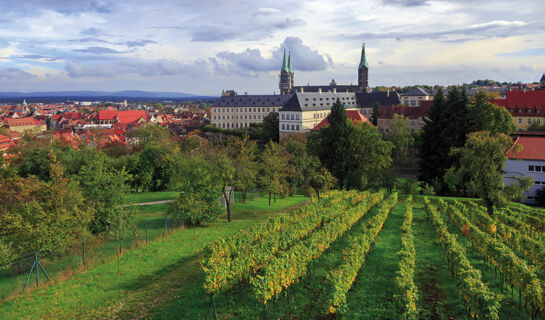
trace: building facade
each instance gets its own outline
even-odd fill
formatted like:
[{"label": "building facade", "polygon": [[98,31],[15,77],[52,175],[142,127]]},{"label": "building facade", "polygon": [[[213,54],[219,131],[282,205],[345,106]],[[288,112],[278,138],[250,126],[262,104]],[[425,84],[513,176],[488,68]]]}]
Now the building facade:
[{"label": "building facade", "polygon": [[408,106],[413,107],[419,107],[421,101],[432,100],[433,98],[432,94],[423,88],[419,87],[414,87],[405,93],[401,94],[401,103]]},{"label": "building facade", "polygon": [[45,123],[36,119],[32,117],[26,117],[22,118],[6,118],[3,124],[11,130],[21,133],[28,132],[38,134],[40,134],[48,129]]},{"label": "building facade", "polygon": [[545,91],[540,90],[532,91],[520,91],[506,91],[506,99],[492,99],[490,102],[506,108],[510,113],[513,119],[514,123],[518,130],[526,130],[531,124],[536,124],[541,126],[545,124]]},{"label": "building facade", "polygon": [[394,106],[387,106],[380,108],[380,112],[377,118],[377,127],[381,133],[386,134],[391,130],[391,121],[396,113],[404,116],[409,120],[411,129],[413,131],[417,131],[422,130],[425,124],[425,120],[428,116],[428,111],[431,107],[433,100],[427,101],[422,101],[420,107]]}]

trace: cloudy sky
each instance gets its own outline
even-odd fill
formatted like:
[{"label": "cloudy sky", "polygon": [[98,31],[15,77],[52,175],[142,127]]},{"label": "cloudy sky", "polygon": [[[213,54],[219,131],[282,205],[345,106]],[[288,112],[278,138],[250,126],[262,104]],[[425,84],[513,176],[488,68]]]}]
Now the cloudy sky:
[{"label": "cloudy sky", "polygon": [[296,85],[328,83],[333,77],[339,83],[356,83],[362,41],[366,43],[370,85],[455,84],[486,78],[504,81],[538,81],[545,69],[545,2],[541,0],[498,0],[480,1],[458,0],[359,0],[353,1],[309,0],[286,1],[252,0],[113,0],[109,1],[63,0],[0,1],[0,91],[120,90],[133,89],[218,95],[222,89],[234,89],[239,92],[258,93],[278,92],[278,76],[284,48],[291,51]]}]

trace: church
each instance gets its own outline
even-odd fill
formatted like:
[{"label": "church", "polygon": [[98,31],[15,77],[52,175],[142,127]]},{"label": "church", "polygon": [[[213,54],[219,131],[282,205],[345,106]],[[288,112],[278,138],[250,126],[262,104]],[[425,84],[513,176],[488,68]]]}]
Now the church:
[{"label": "church", "polygon": [[365,53],[365,45],[363,45],[357,71],[358,85],[339,85],[333,80],[327,85],[309,86],[294,86],[294,72],[291,55],[288,51],[287,60],[285,51],[279,77],[279,83],[280,95],[239,95],[231,90],[222,92],[222,96],[211,106],[211,124],[220,128],[229,129],[238,129],[248,127],[253,123],[261,123],[270,112],[279,112],[279,131],[281,139],[291,134],[309,134],[312,129],[326,118],[330,111],[333,104],[338,100],[342,102],[347,110],[355,110],[370,119],[374,104],[381,106],[392,106],[401,104],[399,95],[395,92],[371,92],[368,82],[369,67]]}]

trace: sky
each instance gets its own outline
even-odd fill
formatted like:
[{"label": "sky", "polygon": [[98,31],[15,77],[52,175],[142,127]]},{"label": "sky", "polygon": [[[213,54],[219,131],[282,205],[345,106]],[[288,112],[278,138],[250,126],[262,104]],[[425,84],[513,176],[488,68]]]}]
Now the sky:
[{"label": "sky", "polygon": [[291,53],[296,85],[325,84],[333,79],[340,84],[357,83],[357,73],[362,43],[366,46],[370,86],[402,86],[420,84],[462,84],[478,79],[531,82],[537,81],[545,71],[545,2],[541,0],[498,0],[480,1],[458,0],[310,0],[285,1],[253,0],[113,0],[109,1],[63,0],[36,0],[14,1],[0,1],[0,91],[130,90],[171,91],[207,95],[219,95],[222,90],[233,89],[240,93],[259,94],[278,93],[278,78],[284,49]]}]

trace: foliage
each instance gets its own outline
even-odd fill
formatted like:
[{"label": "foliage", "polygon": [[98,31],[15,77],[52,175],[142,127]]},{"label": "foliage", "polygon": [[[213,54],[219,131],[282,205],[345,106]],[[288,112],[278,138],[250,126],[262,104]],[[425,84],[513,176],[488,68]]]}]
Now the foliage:
[{"label": "foliage", "polygon": [[200,154],[189,158],[179,165],[176,174],[176,183],[173,188],[180,192],[180,197],[170,205],[169,214],[174,218],[181,218],[194,224],[198,224],[204,221],[214,221],[223,211],[221,206],[220,199],[222,195],[222,185],[218,178],[217,168],[207,162]]},{"label": "foliage", "polygon": [[154,145],[150,143],[146,145],[143,149],[137,156],[133,165],[128,166],[129,173],[133,175],[134,179],[134,185],[137,191],[140,189],[143,191],[162,191],[167,190],[170,186],[177,182],[171,180],[174,174],[180,155],[177,148],[165,144],[161,145]]},{"label": "foliage", "polygon": [[484,92],[480,91],[473,96],[470,103],[469,110],[470,115],[469,120],[469,132],[488,131],[493,135],[500,133],[503,133],[508,135],[516,132],[516,127],[513,121],[510,113],[506,108],[493,104],[489,102],[489,96]]},{"label": "foliage", "polygon": [[235,169],[233,165],[232,160],[228,157],[226,153],[222,152],[217,152],[212,158],[212,162],[216,167],[218,178],[221,184],[221,188],[227,211],[227,218],[228,222],[232,222],[231,209],[231,199],[233,192],[233,188],[235,176]]},{"label": "foliage", "polygon": [[401,163],[405,161],[407,157],[409,149],[414,143],[414,139],[412,135],[410,123],[409,119],[400,114],[394,114],[391,123],[391,128],[387,135],[387,139],[392,142],[394,146],[393,153],[393,157],[397,163]]},{"label": "foliage", "polygon": [[247,193],[256,187],[257,181],[258,164],[256,160],[257,148],[256,142],[250,140],[249,135],[245,135],[241,138],[237,137],[229,137],[227,143],[228,152],[233,162],[234,172],[233,185],[235,189],[242,192],[242,201],[245,202],[247,198]]},{"label": "foliage", "polygon": [[429,200],[425,197],[425,208],[429,218],[430,219],[438,237],[448,262],[449,268],[458,279],[459,286],[461,295],[465,304],[469,307],[469,312],[472,317],[477,316],[478,318],[495,320],[499,320],[499,313],[501,297],[493,293],[482,280],[481,272],[473,267],[467,258],[465,250],[457,241],[455,236],[448,232],[448,228],[435,208],[431,206]]},{"label": "foliage", "polygon": [[470,133],[464,148],[453,149],[452,153],[460,157],[460,168],[451,167],[445,175],[445,180],[453,191],[457,188],[465,189],[468,193],[478,195],[485,201],[490,215],[492,215],[494,206],[502,207],[508,204],[509,200],[521,195],[529,186],[530,180],[523,178],[506,186],[503,181],[504,176],[503,169],[506,159],[505,154],[512,144],[512,140],[504,134],[500,133],[494,136],[486,131]]},{"label": "foliage", "polygon": [[327,313],[334,313],[340,308],[344,307],[346,303],[346,295],[350,289],[355,279],[358,272],[366,260],[367,255],[371,248],[375,239],[381,230],[392,208],[397,203],[397,194],[395,193],[387,199],[379,204],[377,212],[363,227],[364,231],[359,238],[355,238],[350,241],[350,245],[343,252],[343,261],[340,266],[331,271],[328,280],[332,288],[328,302],[327,309]]},{"label": "foliage", "polygon": [[279,112],[271,112],[263,119],[263,123],[262,132],[261,138],[262,142],[267,143],[270,141],[279,142]]},{"label": "foliage", "polygon": [[285,184],[288,174],[288,154],[282,146],[272,141],[266,145],[261,157],[260,182],[261,186],[265,189],[269,196],[269,205],[271,200],[271,195],[276,194],[286,194]]},{"label": "foliage", "polygon": [[91,230],[95,233],[107,231],[117,235],[125,232],[131,224],[130,217],[131,219],[130,211],[124,208],[125,198],[130,189],[128,183],[130,176],[124,169],[118,170],[108,166],[106,158],[102,155],[97,157],[88,164],[82,167],[76,178],[85,198],[85,204],[92,209],[93,215]]},{"label": "foliage", "polygon": [[343,104],[338,100],[333,106],[328,118],[329,125],[321,128],[319,132],[311,135],[309,139],[309,149],[318,156],[324,165],[338,180],[340,187],[363,189],[368,186],[375,175],[376,171],[386,168],[392,163],[390,155],[392,147],[391,143],[383,140],[381,135],[377,128],[368,123],[353,125],[347,118]]},{"label": "foliage", "polygon": [[410,195],[406,202],[405,213],[403,223],[401,227],[402,232],[401,239],[401,248],[398,253],[399,261],[397,275],[395,284],[397,293],[394,297],[397,303],[399,319],[417,319],[418,315],[417,303],[418,299],[418,290],[414,282],[415,274],[415,264],[416,266],[415,256],[414,235],[412,229],[412,222],[413,218],[412,207],[412,198]]},{"label": "foliage", "polygon": [[13,252],[21,255],[36,251],[43,253],[59,254],[65,251],[73,242],[76,236],[85,230],[91,219],[91,214],[85,207],[83,197],[76,184],[72,183],[64,177],[60,166],[52,155],[52,164],[50,168],[50,181],[46,182],[38,180],[34,175],[28,178],[15,177],[6,179],[0,182],[0,230],[0,238],[5,240],[4,244],[12,248]]},{"label": "foliage", "polygon": [[372,124],[375,126],[377,126],[378,118],[380,110],[380,107],[378,101],[373,105],[371,120],[370,118]]},{"label": "foliage", "polygon": [[541,206],[545,206],[545,186],[543,187],[542,187],[536,192],[535,199],[538,205]]}]

